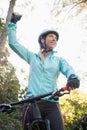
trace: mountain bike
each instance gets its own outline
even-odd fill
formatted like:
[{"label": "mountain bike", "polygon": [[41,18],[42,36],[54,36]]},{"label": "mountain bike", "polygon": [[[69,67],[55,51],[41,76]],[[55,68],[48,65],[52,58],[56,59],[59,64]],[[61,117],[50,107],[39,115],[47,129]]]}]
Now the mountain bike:
[{"label": "mountain bike", "polygon": [[5,112],[9,113],[16,109],[16,105],[24,104],[25,103],[29,103],[34,104],[34,121],[31,122],[33,123],[28,123],[26,124],[28,128],[28,130],[51,130],[50,127],[50,121],[47,119],[43,120],[41,116],[40,111],[38,106],[38,102],[41,100],[43,100],[43,98],[49,96],[50,101],[51,99],[58,100],[59,98],[60,97],[66,94],[69,94],[70,92],[70,90],[66,87],[64,87],[62,88],[58,90],[58,89],[55,91],[45,94],[33,97],[27,98],[29,99],[24,99],[19,101],[13,102],[6,104],[0,104],[0,112]]}]

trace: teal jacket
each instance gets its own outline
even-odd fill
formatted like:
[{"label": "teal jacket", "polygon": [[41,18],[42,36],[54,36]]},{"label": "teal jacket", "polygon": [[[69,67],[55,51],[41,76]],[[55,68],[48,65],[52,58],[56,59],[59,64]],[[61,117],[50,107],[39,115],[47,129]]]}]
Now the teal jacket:
[{"label": "teal jacket", "polygon": [[33,96],[37,96],[39,95],[48,93],[53,91],[57,89],[57,80],[60,73],[61,72],[68,80],[68,78],[71,74],[75,74],[74,70],[73,69],[67,62],[67,61],[60,57],[56,56],[55,57],[55,53],[53,50],[52,53],[45,59],[44,63],[43,63],[41,58],[39,54],[36,54],[30,51],[19,43],[16,38],[16,24],[12,23],[9,23],[8,28],[8,38],[9,44],[12,49],[16,53],[30,65],[30,70],[28,83],[28,87],[26,95],[26,98]]}]

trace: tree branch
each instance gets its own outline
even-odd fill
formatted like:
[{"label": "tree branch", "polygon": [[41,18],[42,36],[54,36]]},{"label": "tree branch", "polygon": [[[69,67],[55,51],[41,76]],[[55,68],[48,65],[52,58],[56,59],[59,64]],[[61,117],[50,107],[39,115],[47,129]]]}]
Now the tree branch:
[{"label": "tree branch", "polygon": [[78,2],[75,2],[73,6],[68,10],[65,16],[62,21],[64,21],[68,13],[69,14],[70,13],[72,9],[79,5],[83,3],[86,3],[87,1],[87,0],[82,0]]}]

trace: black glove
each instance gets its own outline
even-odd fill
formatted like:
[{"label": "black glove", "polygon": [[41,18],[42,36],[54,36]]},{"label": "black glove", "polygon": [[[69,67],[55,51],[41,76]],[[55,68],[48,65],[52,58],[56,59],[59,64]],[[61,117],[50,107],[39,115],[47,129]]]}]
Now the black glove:
[{"label": "black glove", "polygon": [[18,20],[19,21],[21,19],[22,15],[16,13],[12,13],[11,20],[10,21],[16,24]]},{"label": "black glove", "polygon": [[73,75],[69,75],[71,76],[69,77],[66,85],[67,87],[71,87],[72,89],[79,88],[80,84],[80,80],[78,79],[76,75],[72,74]]}]

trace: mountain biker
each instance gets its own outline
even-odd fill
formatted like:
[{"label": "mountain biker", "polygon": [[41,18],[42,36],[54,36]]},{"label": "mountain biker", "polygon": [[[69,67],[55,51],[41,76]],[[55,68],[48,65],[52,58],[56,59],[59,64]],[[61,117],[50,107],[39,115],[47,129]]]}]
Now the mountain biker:
[{"label": "mountain biker", "polygon": [[[19,43],[16,38],[16,34],[17,24],[16,26],[17,21],[19,21],[21,17],[21,15],[17,13],[13,13],[11,19],[10,23],[8,25],[8,37],[9,45],[15,53],[16,53],[30,65],[30,70],[28,84],[28,88],[26,94],[26,98],[33,97],[31,96],[36,96],[50,92],[56,90],[57,86],[57,84],[56,82],[58,78],[60,71],[67,79],[67,86],[70,89],[78,88],[80,84],[80,81],[74,70],[68,63],[65,59],[61,58],[62,57],[55,56],[56,51],[55,53],[54,49],[56,46],[59,39],[59,35],[57,31],[53,30],[46,30],[39,35],[38,41],[40,46],[40,50],[38,54],[36,54],[32,52]],[[38,104],[43,119],[47,119],[51,122],[50,123],[51,130],[64,130],[63,120],[62,117],[59,102],[60,101],[50,100],[47,98],[49,97],[45,98],[41,101]],[[23,128],[24,130],[28,130],[27,125],[26,125],[29,121],[29,123],[33,120],[32,109],[32,104],[26,104],[24,109],[23,118]]]}]

